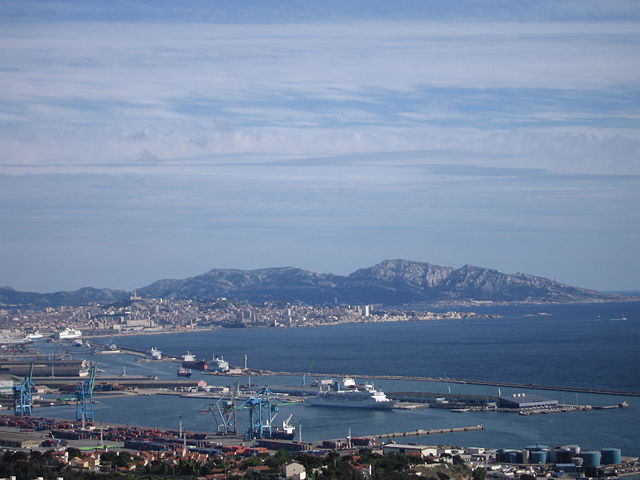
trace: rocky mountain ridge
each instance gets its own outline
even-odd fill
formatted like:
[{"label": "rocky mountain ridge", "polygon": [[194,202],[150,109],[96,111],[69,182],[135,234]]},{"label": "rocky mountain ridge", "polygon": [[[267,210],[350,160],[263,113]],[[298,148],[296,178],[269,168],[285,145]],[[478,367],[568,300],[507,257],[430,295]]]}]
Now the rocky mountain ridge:
[{"label": "rocky mountain ridge", "polygon": [[[160,280],[137,290],[139,296],[152,298],[211,300],[221,297],[255,302],[274,301],[314,304],[338,303],[395,305],[420,303],[433,304],[451,304],[478,301],[509,303],[564,303],[620,300],[620,296],[570,286],[551,279],[522,273],[508,274],[495,270],[468,265],[456,268],[406,260],[386,260],[371,267],[360,269],[346,276],[317,273],[294,267],[267,268],[254,270],[213,269],[203,274],[181,280],[171,279]],[[128,296],[127,292],[117,290],[85,288],[72,292],[58,292],[46,294],[18,292],[9,288],[0,288],[0,304],[37,306],[76,305],[91,303],[108,303],[122,300]]]}]

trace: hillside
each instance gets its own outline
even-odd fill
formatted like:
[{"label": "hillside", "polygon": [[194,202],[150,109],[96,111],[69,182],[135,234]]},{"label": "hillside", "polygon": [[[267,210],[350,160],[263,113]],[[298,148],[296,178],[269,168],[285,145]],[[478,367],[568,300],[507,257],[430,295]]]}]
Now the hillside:
[{"label": "hillside", "polygon": [[[257,302],[269,301],[300,302],[308,304],[345,303],[398,305],[416,303],[462,303],[472,301],[547,303],[565,303],[599,301],[612,301],[623,297],[567,285],[547,278],[521,273],[509,274],[490,269],[466,265],[460,268],[455,268],[405,260],[386,260],[371,267],[360,269],[347,276],[318,273],[294,267],[269,268],[253,270],[213,269],[203,274],[181,280],[173,279],[160,280],[136,290],[139,296],[151,298],[210,300],[220,297]],[[7,305],[18,305],[40,307],[68,304],[107,303],[119,301],[127,297],[127,292],[115,290],[86,288],[71,292],[59,292],[44,294],[16,291],[9,288],[0,288],[0,303]]]}]

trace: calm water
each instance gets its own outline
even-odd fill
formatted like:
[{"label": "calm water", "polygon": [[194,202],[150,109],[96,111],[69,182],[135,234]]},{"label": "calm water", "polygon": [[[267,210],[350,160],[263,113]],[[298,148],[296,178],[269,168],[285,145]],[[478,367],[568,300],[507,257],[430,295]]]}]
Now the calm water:
[{"label": "calm water", "polygon": [[[640,360],[638,354],[640,342],[640,302],[629,303],[552,306],[497,307],[472,310],[504,315],[497,319],[368,324],[296,329],[228,329],[207,333],[126,337],[112,339],[120,346],[141,349],[156,347],[169,354],[180,355],[188,350],[205,358],[221,354],[233,364],[241,365],[243,353],[249,354],[249,365],[257,368],[310,372],[436,376],[611,389],[640,392]],[[426,428],[485,424],[486,431],[440,435],[424,439],[413,437],[418,442],[517,448],[533,443],[554,444],[578,443],[584,448],[621,447],[624,455],[640,455],[640,398],[629,397],[630,409],[529,416],[484,412],[459,414],[435,409],[384,412],[294,407],[283,408],[282,416],[294,412],[294,422],[302,424],[304,440],[343,437],[349,424],[354,435],[359,435]],[[122,399],[106,399],[96,408],[96,419],[101,421],[153,425],[175,429],[180,415],[188,429],[212,430],[212,419],[197,412],[207,401],[159,396]],[[126,363],[128,373],[140,373],[174,377],[176,365],[171,363],[134,363],[125,355],[96,356],[105,371],[120,372]],[[542,395],[571,403],[602,405],[617,403],[625,397],[620,397],[541,391]],[[386,391],[404,390],[446,392],[447,386],[442,383],[384,381],[379,385]],[[497,394],[496,387],[450,384],[452,392]],[[299,384],[302,379],[295,377],[252,378],[253,383],[272,384]],[[42,414],[72,417],[72,408],[39,409]],[[234,380],[203,376],[210,383],[230,383]],[[503,393],[516,391],[502,388]]]}]

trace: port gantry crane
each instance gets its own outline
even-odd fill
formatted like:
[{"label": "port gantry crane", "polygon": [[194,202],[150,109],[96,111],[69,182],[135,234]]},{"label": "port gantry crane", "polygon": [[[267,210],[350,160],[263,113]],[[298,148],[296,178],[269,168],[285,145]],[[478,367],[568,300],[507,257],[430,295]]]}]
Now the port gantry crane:
[{"label": "port gantry crane", "polygon": [[96,367],[92,366],[89,371],[89,378],[77,384],[74,393],[76,400],[76,420],[81,421],[84,428],[84,421],[94,421],[93,398],[93,392],[95,383]]},{"label": "port gantry crane", "polygon": [[24,416],[31,415],[33,402],[32,397],[32,389],[34,385],[32,380],[33,370],[33,362],[30,366],[28,374],[23,380],[23,381],[13,387],[14,399],[14,414],[17,416]]},{"label": "port gantry crane", "polygon": [[236,412],[236,396],[239,392],[239,382],[238,380],[230,392],[229,396],[223,396],[215,402],[210,403],[208,406],[200,410],[200,413],[206,413],[211,412],[216,423],[216,430],[218,434],[225,435],[237,435]]},{"label": "port gantry crane", "polygon": [[279,399],[274,398],[274,393],[269,389],[265,387],[257,391],[255,397],[251,397],[242,405],[235,408],[242,409],[249,409],[249,427],[245,435],[245,439],[267,438],[271,438],[273,431],[273,422],[277,414],[279,407],[284,406],[294,405],[294,402],[278,402]]}]

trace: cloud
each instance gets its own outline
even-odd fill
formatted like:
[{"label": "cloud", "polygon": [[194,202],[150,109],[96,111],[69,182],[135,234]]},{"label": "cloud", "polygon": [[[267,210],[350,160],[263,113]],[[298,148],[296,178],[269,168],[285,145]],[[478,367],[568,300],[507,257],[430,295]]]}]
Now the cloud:
[{"label": "cloud", "polygon": [[29,172],[36,163],[65,166],[65,171],[98,165],[120,168],[143,151],[187,164],[192,157],[226,155],[261,155],[271,159],[403,150],[473,151],[485,154],[489,165],[503,165],[505,155],[520,155],[521,167],[534,166],[570,171],[597,172],[604,158],[611,158],[601,171],[637,172],[634,154],[638,144],[637,113],[624,98],[637,96],[640,80],[637,23],[421,23],[405,22],[269,25],[74,23],[6,27],[1,34],[4,91],[0,94],[0,122],[4,126],[0,141],[4,152],[2,172]]},{"label": "cloud", "polygon": [[[260,22],[255,10],[235,18],[232,10],[194,18],[192,4],[182,9],[168,3],[119,4],[116,16],[90,2],[72,13],[67,2],[57,2],[55,8],[36,1],[31,15],[10,1],[0,30],[0,152],[0,224],[10,225],[5,259],[24,258],[28,249],[73,256],[66,243],[92,257],[84,243],[136,256],[136,245],[149,245],[149,251],[162,251],[165,246],[180,255],[181,244],[195,247],[184,257],[199,267],[204,256],[223,251],[237,259],[262,258],[280,248],[281,263],[297,263],[289,252],[344,250],[336,265],[402,255],[425,259],[427,249],[465,262],[492,265],[483,252],[504,248],[511,258],[528,257],[561,236],[569,245],[589,236],[590,252],[601,257],[610,243],[625,252],[637,237],[639,190],[640,18],[627,2],[614,2],[604,16],[592,15],[597,3],[537,2],[533,9],[515,6],[500,22],[477,6],[461,15],[428,2],[414,2],[416,16],[387,7],[391,20],[385,20],[381,3],[376,14],[357,20],[356,9],[341,2],[309,8],[323,13],[316,19],[294,12],[282,17],[291,21],[276,24],[274,15]],[[527,270],[526,265],[494,265],[509,270]],[[625,279],[633,278],[638,266],[629,263]],[[369,258],[356,261],[366,243]]]}]

